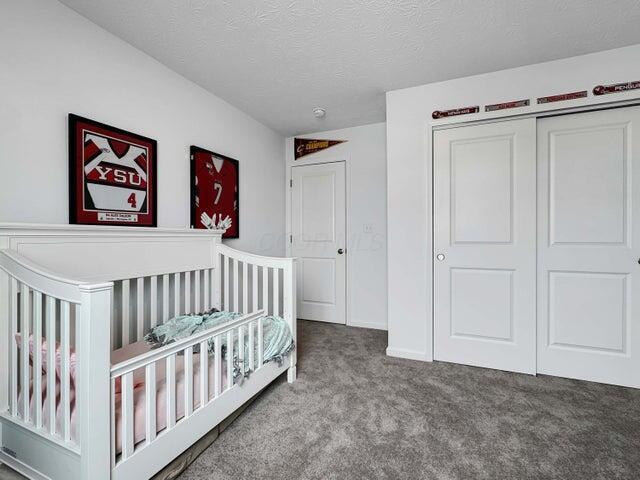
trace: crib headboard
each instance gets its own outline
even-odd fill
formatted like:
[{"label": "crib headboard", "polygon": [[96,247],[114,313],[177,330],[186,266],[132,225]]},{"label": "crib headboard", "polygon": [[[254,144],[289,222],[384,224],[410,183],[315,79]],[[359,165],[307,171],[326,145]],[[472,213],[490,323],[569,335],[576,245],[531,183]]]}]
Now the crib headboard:
[{"label": "crib headboard", "polygon": [[0,224],[0,249],[9,249],[54,272],[79,280],[96,281],[113,280],[161,274],[166,272],[185,271],[205,268],[207,259],[214,268],[215,244],[220,243],[222,232],[210,230],[99,226],[22,224]]}]

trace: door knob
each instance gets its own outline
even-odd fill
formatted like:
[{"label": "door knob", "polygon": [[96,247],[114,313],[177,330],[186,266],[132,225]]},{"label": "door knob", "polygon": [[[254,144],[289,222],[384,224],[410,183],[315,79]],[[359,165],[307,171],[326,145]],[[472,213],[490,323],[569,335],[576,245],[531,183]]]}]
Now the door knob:
[{"label": "door knob", "polygon": [[344,252],[345,251],[341,248],[340,247],[337,251],[338,254],[342,255]]},{"label": "door knob", "polygon": [[436,258],[438,259],[436,260],[443,261],[445,259],[445,255],[441,253],[439,254],[437,254]]}]

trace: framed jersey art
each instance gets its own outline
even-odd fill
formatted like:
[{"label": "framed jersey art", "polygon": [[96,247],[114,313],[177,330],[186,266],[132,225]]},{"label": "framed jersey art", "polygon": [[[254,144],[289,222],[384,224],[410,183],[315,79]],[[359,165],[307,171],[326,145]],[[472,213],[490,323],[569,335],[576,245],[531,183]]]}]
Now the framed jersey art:
[{"label": "framed jersey art", "polygon": [[155,227],[157,222],[156,182],[157,172],[157,144],[155,140],[71,114],[69,118],[69,179],[70,206],[69,221],[73,224],[144,226]]},{"label": "framed jersey art", "polygon": [[222,222],[230,225],[223,234],[223,238],[239,238],[239,161],[195,146],[191,146],[191,227],[199,229],[214,228]]}]

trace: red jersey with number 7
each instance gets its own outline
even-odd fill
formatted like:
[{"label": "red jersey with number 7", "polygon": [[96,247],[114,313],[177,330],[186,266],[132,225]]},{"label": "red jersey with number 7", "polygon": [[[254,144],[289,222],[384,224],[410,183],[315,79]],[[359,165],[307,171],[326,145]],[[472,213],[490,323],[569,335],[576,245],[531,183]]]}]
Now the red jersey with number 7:
[{"label": "red jersey with number 7", "polygon": [[210,219],[215,218],[216,224],[228,216],[232,221],[231,227],[225,232],[224,237],[238,237],[237,193],[238,176],[237,167],[232,160],[204,151],[195,151],[194,155],[195,173],[195,213],[194,218],[195,228],[209,228],[207,224],[208,220],[203,218],[203,213]]}]

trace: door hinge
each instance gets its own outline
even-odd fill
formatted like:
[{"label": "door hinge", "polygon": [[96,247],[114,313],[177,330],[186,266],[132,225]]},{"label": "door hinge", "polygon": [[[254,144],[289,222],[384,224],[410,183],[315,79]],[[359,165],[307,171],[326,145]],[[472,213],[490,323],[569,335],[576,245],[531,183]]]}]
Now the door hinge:
[{"label": "door hinge", "polygon": [[291,178],[289,184],[290,182],[290,188],[292,188],[293,184],[293,180]]},{"label": "door hinge", "polygon": [[290,243],[292,243],[292,235],[289,235]]}]

